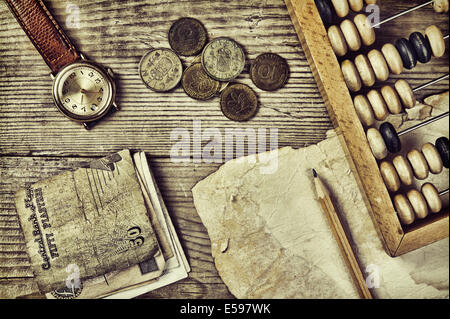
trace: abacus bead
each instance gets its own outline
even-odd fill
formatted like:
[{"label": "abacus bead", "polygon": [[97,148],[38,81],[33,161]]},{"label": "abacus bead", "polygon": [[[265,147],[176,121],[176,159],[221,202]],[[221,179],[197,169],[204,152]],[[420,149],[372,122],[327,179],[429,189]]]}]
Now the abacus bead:
[{"label": "abacus bead", "polygon": [[375,117],[371,106],[370,103],[364,95],[357,95],[354,99],[354,106],[360,120],[365,127],[369,127],[375,124]]},{"label": "abacus bead", "polygon": [[414,189],[407,191],[407,197],[414,211],[416,217],[420,219],[421,219],[425,218],[428,214],[428,207],[427,203],[425,199],[421,193],[415,189]]},{"label": "abacus bead", "polygon": [[426,63],[430,61],[431,60],[432,52],[430,44],[428,40],[419,32],[415,32],[410,35],[409,41],[413,48],[416,54],[417,60],[422,63]]},{"label": "abacus bead", "polygon": [[414,178],[412,169],[410,164],[407,160],[403,155],[397,155],[393,160],[393,164],[399,176],[401,181],[404,185],[409,186],[413,183],[413,178]]},{"label": "abacus bead", "polygon": [[326,26],[332,24],[334,15],[333,10],[328,0],[315,0],[315,3],[322,20]]},{"label": "abacus bead", "polygon": [[344,56],[348,51],[348,47],[345,39],[340,28],[336,25],[332,25],[328,30],[328,36],[334,52],[337,56]]},{"label": "abacus bead", "polygon": [[362,85],[360,76],[359,76],[358,72],[354,63],[349,60],[344,60],[341,65],[341,69],[346,83],[350,91],[355,92],[359,91],[360,90]]},{"label": "abacus bead", "polygon": [[430,143],[425,143],[422,147],[421,151],[427,161],[430,172],[434,174],[439,174],[442,172],[443,168],[443,162],[440,155],[438,151],[434,145]]},{"label": "abacus bead", "polygon": [[406,69],[411,69],[415,67],[417,63],[417,59],[416,54],[411,44],[407,39],[402,38],[397,41],[395,45],[402,59],[403,65]]},{"label": "abacus bead", "polygon": [[441,157],[444,167],[449,168],[449,142],[448,138],[444,137],[440,137],[442,138],[438,138],[435,143],[435,146],[439,153]]},{"label": "abacus bead", "polygon": [[389,75],[389,69],[385,59],[383,55],[380,51],[373,49],[367,55],[370,62],[374,70],[374,72],[378,81],[385,81],[388,79]]},{"label": "abacus bead", "polygon": [[368,87],[372,86],[375,82],[375,75],[371,65],[368,59],[365,55],[361,54],[355,58],[354,62],[357,69],[359,73],[361,79],[364,86]]},{"label": "abacus bead", "polygon": [[397,133],[395,129],[391,123],[387,122],[384,122],[386,123],[381,124],[379,129],[380,133],[382,136],[387,148],[389,152],[394,153],[398,153],[401,149],[401,142]]},{"label": "abacus bead", "polygon": [[435,12],[440,13],[447,13],[449,10],[449,0],[434,0],[433,5],[433,9],[434,7]]},{"label": "abacus bead", "polygon": [[375,41],[375,32],[371,25],[370,21],[369,20],[366,15],[362,14],[357,14],[354,19],[354,23],[356,26],[361,38],[364,45],[368,46],[372,45]]},{"label": "abacus bead", "polygon": [[370,102],[373,111],[376,119],[380,121],[384,120],[388,115],[389,114],[386,103],[385,102],[381,94],[376,90],[372,90],[367,93],[367,97]]},{"label": "abacus bead", "polygon": [[394,198],[393,202],[400,220],[402,224],[407,225],[411,224],[415,221],[415,216],[414,211],[408,199],[402,194],[397,194]]},{"label": "abacus bead", "polygon": [[411,87],[408,82],[402,79],[399,79],[395,84],[395,88],[401,100],[404,107],[407,108],[413,108],[416,104],[416,99]]},{"label": "abacus bead", "polygon": [[398,114],[402,112],[402,104],[398,95],[394,88],[388,85],[387,85],[383,87],[382,86],[381,93],[391,114]]},{"label": "abacus bead", "polygon": [[390,192],[397,192],[400,188],[401,184],[400,179],[397,172],[394,167],[391,163],[387,161],[383,161],[380,165],[380,172],[387,187]]},{"label": "abacus bead", "polygon": [[343,21],[340,23],[341,30],[344,36],[348,46],[351,51],[358,51],[361,47],[361,39],[358,31],[355,25],[351,20],[347,19]]},{"label": "abacus bead", "polygon": [[384,159],[388,155],[388,151],[386,147],[385,143],[380,133],[377,129],[373,128],[369,128],[367,131],[367,139],[368,141],[373,154],[376,159],[380,160]]},{"label": "abacus bead", "polygon": [[429,174],[429,168],[427,163],[426,160],[421,152],[416,149],[413,149],[407,153],[407,158],[410,163],[413,170],[414,174],[417,179],[422,180],[427,178]]},{"label": "abacus bead", "polygon": [[442,201],[437,190],[435,186],[430,183],[426,183],[422,186],[421,191],[427,203],[429,208],[432,213],[437,213],[441,211],[442,209]]},{"label": "abacus bead", "polygon": [[348,0],[349,4],[350,7],[352,11],[357,12],[361,11],[363,9],[364,3],[363,5],[363,0]]},{"label": "abacus bead", "polygon": [[347,16],[349,12],[349,6],[347,0],[331,0],[332,3],[334,7],[336,13],[338,17],[342,18]]},{"label": "abacus bead", "polygon": [[425,31],[426,36],[428,39],[434,56],[436,57],[440,57],[444,55],[445,51],[445,42],[441,32],[439,28],[434,25],[427,27]]},{"label": "abacus bead", "polygon": [[398,75],[402,73],[403,71],[403,62],[401,57],[397,49],[393,44],[387,43],[382,48],[382,52],[386,61],[387,61],[388,65],[390,69],[391,73]]}]

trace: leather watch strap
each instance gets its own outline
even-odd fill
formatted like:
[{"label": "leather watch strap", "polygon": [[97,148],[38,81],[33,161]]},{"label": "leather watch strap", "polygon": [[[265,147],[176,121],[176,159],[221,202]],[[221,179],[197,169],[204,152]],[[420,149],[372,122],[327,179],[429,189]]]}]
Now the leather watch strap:
[{"label": "leather watch strap", "polygon": [[80,56],[76,49],[70,41],[56,21],[52,16],[45,5],[42,0],[6,0],[6,1],[17,20],[54,74],[55,74],[64,66],[77,60]]}]

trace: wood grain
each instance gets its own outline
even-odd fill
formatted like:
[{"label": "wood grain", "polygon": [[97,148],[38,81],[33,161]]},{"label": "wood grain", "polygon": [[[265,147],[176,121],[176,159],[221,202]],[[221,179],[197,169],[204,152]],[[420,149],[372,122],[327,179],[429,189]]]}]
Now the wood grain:
[{"label": "wood grain", "polygon": [[[170,141],[170,133],[176,128],[185,128],[192,134],[193,119],[201,119],[203,128],[218,128],[223,135],[226,128],[278,128],[278,146],[303,147],[323,140],[332,125],[305,55],[301,47],[284,2],[280,0],[238,0],[220,1],[198,0],[135,0],[123,1],[101,0],[71,0],[80,10],[81,29],[67,27],[66,1],[48,0],[47,4],[76,46],[89,58],[112,68],[118,80],[118,103],[123,109],[89,132],[62,116],[56,109],[52,101],[50,71],[9,11],[4,1],[0,1],[0,279],[0,297],[13,292],[19,281],[24,292],[31,287],[31,272],[25,261],[24,244],[13,201],[13,193],[28,182],[33,182],[78,166],[82,162],[126,148],[143,150],[149,154],[164,198],[192,267],[190,278],[182,282],[147,294],[142,298],[228,298],[232,297],[218,275],[211,258],[209,237],[194,208],[190,189],[197,182],[216,170],[220,164],[175,164],[170,161],[169,153],[174,141]],[[203,22],[208,31],[210,39],[220,36],[231,36],[244,46],[249,61],[263,52],[278,53],[288,60],[291,73],[287,86],[276,92],[263,92],[252,85],[248,73],[249,62],[244,72],[237,80],[253,87],[259,96],[260,110],[256,117],[247,123],[238,124],[230,121],[221,114],[218,98],[203,103],[188,98],[180,87],[169,93],[160,94],[149,91],[139,78],[137,68],[140,58],[151,47],[169,47],[167,33],[173,21],[183,16],[191,16]],[[432,9],[428,7],[382,26],[377,32],[377,43],[392,42],[399,36],[407,36],[419,26],[422,31],[431,23],[439,24],[444,34],[448,31],[448,16],[434,14]],[[398,77],[408,79],[413,87],[448,72],[448,53],[443,57]],[[410,1],[382,0],[380,4],[382,18],[421,2],[417,0]],[[448,82],[444,82],[420,93],[419,98],[448,88]],[[187,67],[193,59],[187,58],[182,60]]]}]

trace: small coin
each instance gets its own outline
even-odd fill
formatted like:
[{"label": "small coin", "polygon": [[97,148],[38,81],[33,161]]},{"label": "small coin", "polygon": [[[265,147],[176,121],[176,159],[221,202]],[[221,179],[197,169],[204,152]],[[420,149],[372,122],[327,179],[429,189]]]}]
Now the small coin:
[{"label": "small coin", "polygon": [[233,40],[228,38],[220,37],[222,38],[217,38],[207,44],[202,53],[202,64],[207,74],[215,80],[226,82],[236,78],[243,70],[245,66],[245,55],[240,45]]},{"label": "small coin", "polygon": [[242,84],[233,84],[229,86],[222,92],[220,104],[221,104],[221,109],[224,115],[231,120],[240,122],[249,120],[257,113],[258,107],[258,102],[257,97],[255,93],[249,86]]},{"label": "small coin", "polygon": [[213,79],[208,76],[202,67],[201,63],[195,63],[189,67],[184,71],[181,83],[187,95],[195,99],[202,100],[206,100],[212,98],[219,91],[220,87],[220,82]]},{"label": "small coin", "polygon": [[181,80],[183,69],[182,63],[179,57],[170,49],[161,48],[152,50],[145,54],[143,58],[140,60],[139,71],[141,78],[147,87],[157,92],[164,92],[169,91],[176,87]]},{"label": "small coin", "polygon": [[207,40],[207,34],[206,30],[200,21],[192,18],[181,18],[174,23],[171,27],[169,31],[169,42],[172,49],[179,54],[183,56],[192,56],[197,54],[201,52],[205,45]]},{"label": "small coin", "polygon": [[254,61],[251,66],[250,71],[250,76],[254,84],[259,88],[266,91],[273,91],[277,90],[283,86],[286,82],[289,76],[289,68],[287,63],[285,59],[280,56],[276,54],[270,53],[265,53],[258,56]]}]

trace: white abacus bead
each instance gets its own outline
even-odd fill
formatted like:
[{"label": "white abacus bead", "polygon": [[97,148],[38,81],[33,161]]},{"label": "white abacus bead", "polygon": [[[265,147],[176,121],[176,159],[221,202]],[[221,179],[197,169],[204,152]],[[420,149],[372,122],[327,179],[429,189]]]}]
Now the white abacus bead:
[{"label": "white abacus bead", "polygon": [[413,171],[411,166],[407,159],[402,155],[397,155],[393,160],[393,164],[399,176],[401,181],[404,185],[409,186],[413,183],[414,177]]},{"label": "white abacus bead", "polygon": [[373,86],[376,80],[374,72],[370,63],[368,59],[365,55],[361,54],[355,58],[354,63],[359,73],[361,79],[364,86],[369,87]]},{"label": "white abacus bead", "polygon": [[349,5],[352,11],[357,12],[361,11],[363,9],[364,5],[363,0],[348,0]]},{"label": "white abacus bead", "polygon": [[381,92],[383,98],[391,114],[397,114],[401,113],[403,109],[402,104],[398,95],[395,89],[390,86],[387,85],[382,87]]},{"label": "white abacus bead", "polygon": [[445,43],[444,39],[440,30],[437,26],[433,25],[428,27],[427,27],[425,31],[426,36],[428,39],[432,50],[433,56],[437,57],[441,57],[444,55],[445,51]]},{"label": "white abacus bead", "polygon": [[449,0],[434,0],[433,5],[433,9],[434,7],[435,12],[440,13],[447,13],[449,10]]},{"label": "white abacus bead", "polygon": [[370,62],[372,66],[377,79],[377,80],[382,82],[387,80],[389,77],[389,69],[386,61],[383,55],[380,51],[373,49],[367,55]]},{"label": "white abacus bead", "polygon": [[386,119],[386,118],[389,114],[387,106],[384,99],[379,91],[375,90],[371,90],[367,93],[367,97],[372,107],[375,117],[378,121],[382,121]]},{"label": "white abacus bead", "polygon": [[383,161],[380,165],[380,172],[385,183],[385,184],[390,192],[396,192],[400,189],[401,185],[400,179],[397,172],[395,168],[391,163],[387,161]]},{"label": "white abacus bead", "polygon": [[428,207],[427,203],[425,199],[421,193],[415,189],[412,189],[407,192],[407,197],[414,211],[416,217],[420,219],[421,219],[425,218],[428,214]]},{"label": "white abacus bead", "polygon": [[341,65],[341,68],[344,79],[350,91],[355,92],[359,91],[361,89],[362,85],[361,79],[358,72],[356,67],[352,61],[348,60],[344,60]]},{"label": "white abacus bead", "polygon": [[407,108],[413,108],[416,104],[416,99],[414,93],[411,88],[408,82],[402,79],[401,79],[396,82],[394,86],[401,100],[404,107]]},{"label": "white abacus bead", "polygon": [[334,7],[336,13],[338,17],[342,18],[347,16],[349,13],[349,5],[347,0],[331,0],[332,3]]},{"label": "white abacus bead", "polygon": [[368,141],[373,154],[376,159],[381,160],[387,157],[388,153],[388,152],[384,139],[383,139],[381,134],[378,130],[378,129],[373,128],[369,128],[366,133],[367,135],[367,139]]},{"label": "white abacus bead", "polygon": [[369,20],[366,15],[362,14],[359,14],[355,16],[354,21],[355,26],[356,26],[361,38],[363,43],[365,46],[369,46],[373,44],[374,43],[376,38],[374,29],[373,29],[371,24]]},{"label": "white abacus bead", "polygon": [[382,46],[382,52],[387,63],[390,69],[391,73],[398,75],[402,73],[403,71],[403,62],[401,57],[397,49],[393,44],[388,43]]},{"label": "white abacus bead", "polygon": [[438,151],[434,145],[430,143],[427,143],[423,145],[421,150],[423,155],[425,158],[431,173],[435,174],[439,174],[442,172],[443,168],[443,162],[441,157]]},{"label": "white abacus bead", "polygon": [[341,30],[347,43],[348,47],[351,51],[358,51],[361,47],[361,39],[358,31],[355,25],[351,20],[347,19],[343,21],[342,21],[340,25]]},{"label": "white abacus bead", "polygon": [[437,213],[441,211],[443,206],[439,193],[435,186],[430,183],[426,183],[422,186],[421,191],[427,203],[429,208],[432,213]]},{"label": "white abacus bead", "polygon": [[416,149],[411,149],[407,154],[407,158],[410,163],[414,173],[415,177],[420,180],[426,179],[429,175],[429,169],[428,164],[425,158],[421,152]]},{"label": "white abacus bead", "polygon": [[354,103],[355,109],[359,118],[361,122],[365,127],[369,127],[374,125],[376,120],[371,106],[370,103],[364,95],[357,95],[354,99]]},{"label": "white abacus bead", "polygon": [[397,194],[396,196],[395,194],[393,201],[398,215],[401,223],[405,225],[408,225],[413,223],[415,219],[415,214],[410,202],[409,201],[404,194]]},{"label": "white abacus bead", "polygon": [[338,26],[334,25],[333,25],[329,27],[328,32],[328,36],[332,47],[334,52],[337,56],[343,56],[348,53],[348,48],[347,43],[341,30]]}]

